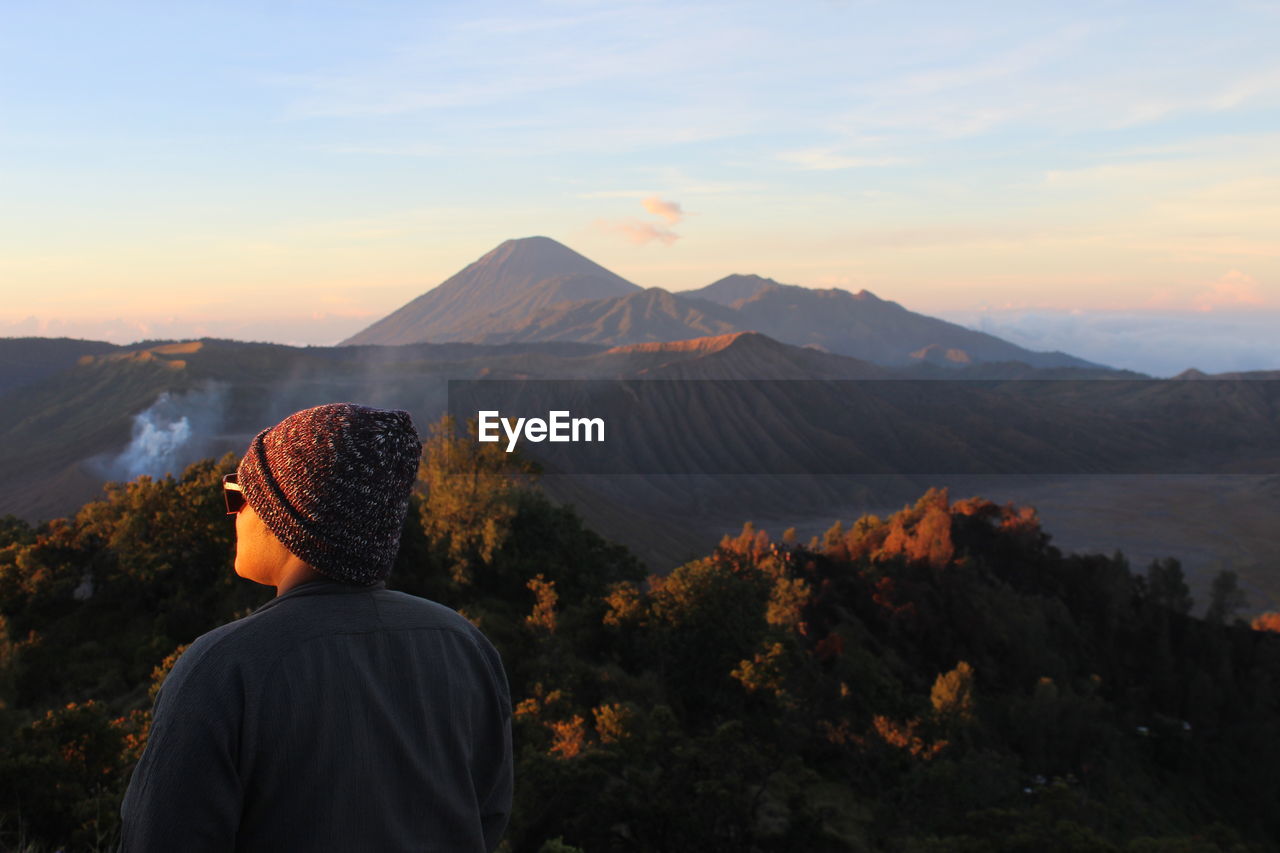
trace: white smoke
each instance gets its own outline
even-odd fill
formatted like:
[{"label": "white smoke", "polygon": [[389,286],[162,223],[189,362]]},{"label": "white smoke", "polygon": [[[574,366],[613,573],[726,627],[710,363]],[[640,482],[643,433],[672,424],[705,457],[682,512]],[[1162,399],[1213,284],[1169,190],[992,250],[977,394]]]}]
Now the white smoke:
[{"label": "white smoke", "polygon": [[149,408],[134,416],[130,444],[106,464],[108,476],[114,479],[130,480],[142,475],[161,477],[169,473],[178,474],[185,466],[205,456],[212,440],[221,428],[224,419],[228,389],[225,384],[211,383],[203,388],[179,394],[163,392]]}]

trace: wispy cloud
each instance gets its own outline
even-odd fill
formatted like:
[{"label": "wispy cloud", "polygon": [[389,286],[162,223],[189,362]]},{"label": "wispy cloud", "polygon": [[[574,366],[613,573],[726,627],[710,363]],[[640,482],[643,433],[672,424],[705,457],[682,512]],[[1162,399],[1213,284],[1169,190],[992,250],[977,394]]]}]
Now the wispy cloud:
[{"label": "wispy cloud", "polygon": [[678,223],[685,217],[679,203],[663,200],[655,195],[643,199],[642,204],[648,212],[663,219],[669,224],[673,225]]},{"label": "wispy cloud", "polygon": [[893,156],[852,156],[840,153],[836,148],[813,148],[784,152],[777,155],[778,159],[795,165],[806,170],[818,170],[822,171],[893,166],[908,162],[905,158]]},{"label": "wispy cloud", "polygon": [[[665,227],[633,218],[622,220],[596,220],[595,228],[620,236],[633,244],[642,245],[656,242],[668,246],[673,245],[681,236]],[[686,214],[679,203],[663,199],[657,195],[648,195],[641,200],[641,205],[650,215],[660,218],[668,225],[679,224]]]},{"label": "wispy cloud", "polygon": [[356,154],[379,155],[399,157],[438,157],[445,156],[449,153],[449,149],[438,144],[420,143],[405,143],[403,144],[333,144],[316,146],[318,150],[328,153],[341,154]]},{"label": "wispy cloud", "polygon": [[[682,196],[720,196],[764,191],[765,185],[759,182],[710,180],[688,174],[683,168],[665,166],[660,168],[642,169],[636,171],[653,176],[645,179],[651,188],[643,189],[615,189],[590,191],[577,193],[575,197],[582,199],[636,198],[643,199],[653,196],[675,195]],[[658,190],[651,187],[663,187]]]},{"label": "wispy cloud", "polygon": [[643,245],[656,242],[671,247],[681,236],[660,226],[634,219],[632,220],[617,221],[597,220],[596,228],[621,237],[632,244]]},{"label": "wispy cloud", "polygon": [[602,199],[635,198],[642,199],[653,195],[652,190],[606,190],[602,191],[597,191],[578,193],[575,197],[581,199]]},{"label": "wispy cloud", "polygon": [[884,94],[894,98],[945,93],[976,87],[988,88],[998,82],[1021,77],[1038,70],[1047,63],[1064,56],[1077,49],[1098,26],[1080,22],[1049,34],[1003,50],[992,56],[982,56],[965,61],[948,63],[936,68],[902,75],[886,84]]}]

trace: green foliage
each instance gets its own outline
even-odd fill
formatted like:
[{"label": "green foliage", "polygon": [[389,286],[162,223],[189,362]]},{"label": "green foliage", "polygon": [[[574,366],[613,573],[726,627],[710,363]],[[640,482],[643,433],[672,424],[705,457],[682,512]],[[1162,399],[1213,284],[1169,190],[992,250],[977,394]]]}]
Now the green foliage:
[{"label": "green foliage", "polygon": [[52,521],[27,544],[0,550],[0,614],[6,618],[12,653],[6,674],[13,684],[10,702],[25,707],[50,707],[63,702],[109,697],[121,707],[140,707],[145,700],[145,684],[154,666],[175,648],[269,597],[268,590],[240,579],[228,570],[233,552],[233,524],[225,515],[220,490],[221,475],[235,469],[230,455],[219,462],[207,461],[190,466],[179,478],[139,478],[127,484],[108,484],[105,499],[85,505],[74,518]]},{"label": "green foliage", "polygon": [[104,849],[116,831],[118,809],[128,771],[140,755],[145,736],[146,715],[140,712],[114,719],[102,703],[91,701],[50,710],[34,721],[19,728],[0,762],[0,815],[4,824],[30,839],[62,839],[75,849]]},{"label": "green foliage", "polygon": [[34,541],[36,531],[24,520],[12,515],[6,515],[0,518],[0,548],[6,548],[16,545],[27,545]]}]

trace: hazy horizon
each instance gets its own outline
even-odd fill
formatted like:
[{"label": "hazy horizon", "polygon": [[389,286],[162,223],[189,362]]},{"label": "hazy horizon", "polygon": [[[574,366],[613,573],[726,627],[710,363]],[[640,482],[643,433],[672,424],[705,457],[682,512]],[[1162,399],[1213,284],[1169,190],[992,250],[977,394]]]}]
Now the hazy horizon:
[{"label": "hazy horizon", "polygon": [[[933,313],[908,304],[905,308],[991,334],[1033,351],[1060,351],[1109,366],[1166,378],[1193,368],[1209,373],[1280,369],[1280,345],[1273,332],[1280,324],[1280,311],[1097,311],[981,307]],[[301,346],[334,346],[401,306],[397,305],[383,314],[368,313],[357,316],[305,315],[259,319],[248,316],[236,319],[204,321],[180,316],[143,321],[119,316],[81,321],[51,321],[30,317],[0,325],[0,337],[70,337],[126,345],[155,340],[187,340],[206,337]],[[880,298],[897,301],[891,293],[876,292]]]}]

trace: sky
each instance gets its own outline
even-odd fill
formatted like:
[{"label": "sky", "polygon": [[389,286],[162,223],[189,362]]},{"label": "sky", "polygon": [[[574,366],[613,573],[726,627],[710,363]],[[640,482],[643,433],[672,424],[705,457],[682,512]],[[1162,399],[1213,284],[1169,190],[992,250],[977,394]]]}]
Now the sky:
[{"label": "sky", "polygon": [[1271,343],[1280,305],[1280,0],[1032,3],[912,2],[395,2],[95,2],[5,5],[0,17],[0,335],[67,335],[116,341],[205,335],[331,345],[424,292],[508,238],[546,234],[640,285],[688,290],[737,271],[808,286],[867,289],[914,310],[1058,347],[1111,347],[1137,367],[1170,371],[1195,354],[1202,368],[1280,367],[1280,345]]}]

